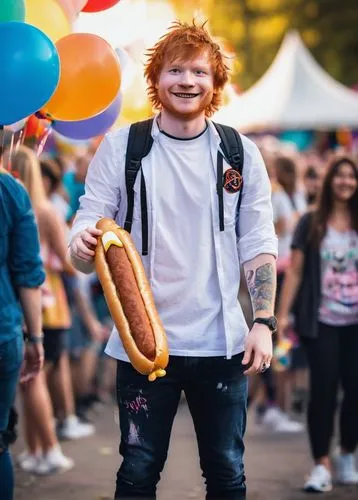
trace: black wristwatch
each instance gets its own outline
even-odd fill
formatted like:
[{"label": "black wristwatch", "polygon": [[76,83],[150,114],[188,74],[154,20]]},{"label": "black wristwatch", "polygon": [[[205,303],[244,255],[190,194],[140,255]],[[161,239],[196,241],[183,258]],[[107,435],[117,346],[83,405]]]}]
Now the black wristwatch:
[{"label": "black wristwatch", "polygon": [[272,317],[259,317],[254,319],[254,323],[263,324],[267,326],[273,334],[274,333],[277,331],[277,320],[275,316],[270,316]]}]

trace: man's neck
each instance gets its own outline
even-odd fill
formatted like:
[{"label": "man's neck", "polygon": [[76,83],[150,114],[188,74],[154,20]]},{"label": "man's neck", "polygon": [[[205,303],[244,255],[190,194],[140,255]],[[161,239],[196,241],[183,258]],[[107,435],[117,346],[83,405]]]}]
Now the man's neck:
[{"label": "man's neck", "polygon": [[177,117],[171,115],[162,110],[158,119],[159,128],[168,134],[172,136],[184,139],[194,137],[200,134],[206,127],[206,122],[204,114],[193,119],[181,120]]}]

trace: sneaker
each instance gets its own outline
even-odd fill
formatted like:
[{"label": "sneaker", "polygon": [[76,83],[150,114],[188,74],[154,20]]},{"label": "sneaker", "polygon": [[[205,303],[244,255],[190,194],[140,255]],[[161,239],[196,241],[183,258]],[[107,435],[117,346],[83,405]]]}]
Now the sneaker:
[{"label": "sneaker", "polygon": [[256,425],[262,425],[263,421],[263,419],[267,411],[267,405],[262,404],[258,404],[255,409],[255,421]]},{"label": "sneaker", "polygon": [[303,432],[304,428],[303,424],[297,422],[290,419],[289,416],[276,407],[272,407],[267,409],[262,419],[262,425],[267,429],[274,432],[290,433],[294,433]]},{"label": "sneaker", "polygon": [[26,450],[23,450],[20,454],[16,456],[16,462],[19,464],[25,459],[29,456],[29,452],[25,449]]},{"label": "sneaker", "polygon": [[36,467],[33,472],[39,475],[45,475],[52,474],[58,472],[64,472],[69,470],[74,467],[74,461],[64,455],[59,445],[57,445],[40,458]]},{"label": "sneaker", "polygon": [[321,465],[316,465],[313,469],[304,486],[304,491],[309,492],[313,492],[317,493],[324,492],[328,492],[332,490],[332,477],[330,472],[325,466]]},{"label": "sneaker", "polygon": [[29,472],[33,472],[36,468],[41,457],[40,455],[32,454],[31,454],[26,451],[23,451],[17,458],[17,462],[20,468],[24,471]]},{"label": "sneaker", "polygon": [[95,433],[95,429],[94,425],[87,423],[81,422],[76,415],[72,415],[67,417],[60,428],[58,430],[58,434],[60,439],[69,440],[74,440],[90,436]]},{"label": "sneaker", "polygon": [[335,469],[337,482],[343,484],[358,484],[358,472],[356,468],[355,459],[354,454],[349,454],[343,455],[339,454],[333,458]]}]

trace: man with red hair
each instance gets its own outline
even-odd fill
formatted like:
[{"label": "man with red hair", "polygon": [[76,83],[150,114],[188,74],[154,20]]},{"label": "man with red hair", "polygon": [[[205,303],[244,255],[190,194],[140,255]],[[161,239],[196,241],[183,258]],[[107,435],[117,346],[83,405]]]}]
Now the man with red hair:
[{"label": "man with red hair", "polygon": [[[130,203],[126,180],[129,127],[107,134],[90,166],[86,180],[86,192],[82,199],[72,230],[71,253],[74,264],[85,272],[93,269],[94,249],[101,232],[94,227],[97,220],[104,216],[114,218],[120,226],[128,224],[128,205],[132,206],[130,229],[135,245],[142,250],[142,259],[168,339],[170,356],[166,376],[151,383],[131,367],[115,328],[105,351],[118,360],[118,397],[123,461],[118,472],[115,498],[156,498],[156,487],[166,459],[173,421],[183,389],[193,419],[208,499],[245,499],[246,493],[243,459],[246,416],[247,376],[268,369],[272,354],[271,332],[275,329],[274,307],[277,245],[272,219],[270,185],[264,164],[257,147],[243,135],[239,137],[244,157],[242,175],[226,157],[218,127],[209,118],[219,106],[222,91],[228,79],[228,69],[219,45],[213,41],[205,27],[178,23],[151,49],[145,70],[149,96],[158,113],[151,124],[150,137],[152,144],[134,184],[134,203]],[[240,262],[243,265],[254,309],[255,321],[250,333],[237,298],[240,280]],[[145,185],[146,231],[143,231],[143,184]]]}]

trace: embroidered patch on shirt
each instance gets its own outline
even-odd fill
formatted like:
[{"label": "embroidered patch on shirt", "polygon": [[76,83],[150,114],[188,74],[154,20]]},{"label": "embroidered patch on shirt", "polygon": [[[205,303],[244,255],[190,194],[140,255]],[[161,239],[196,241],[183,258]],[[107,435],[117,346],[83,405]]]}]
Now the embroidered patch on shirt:
[{"label": "embroidered patch on shirt", "polygon": [[240,189],[242,185],[242,177],[240,173],[231,167],[230,169],[226,170],[224,174],[223,186],[227,192],[231,193],[235,193],[240,190]]}]

